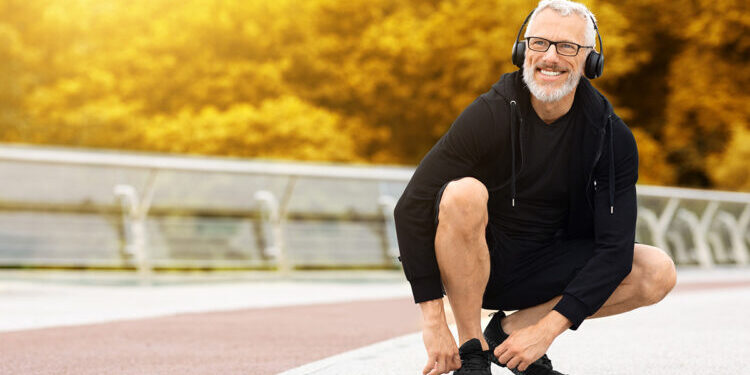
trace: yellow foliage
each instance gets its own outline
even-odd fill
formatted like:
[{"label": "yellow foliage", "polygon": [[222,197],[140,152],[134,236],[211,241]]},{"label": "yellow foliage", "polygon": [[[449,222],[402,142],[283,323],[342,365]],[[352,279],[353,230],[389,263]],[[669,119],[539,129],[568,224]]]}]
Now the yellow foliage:
[{"label": "yellow foliage", "polygon": [[310,105],[295,97],[286,97],[264,101],[259,108],[246,104],[237,104],[223,111],[213,107],[205,107],[197,113],[185,109],[174,116],[157,116],[144,130],[145,135],[144,143],[150,149],[169,152],[227,155],[281,159],[320,160],[343,161],[362,161],[357,152],[357,145],[372,137],[386,138],[388,134],[368,134],[361,123]]},{"label": "yellow foliage", "polygon": [[639,158],[639,183],[654,185],[668,185],[673,183],[674,177],[674,171],[665,160],[667,155],[663,147],[646,132],[638,128],[634,128],[632,131],[637,143]]},{"label": "yellow foliage", "polygon": [[[510,63],[510,50],[524,16],[537,5],[535,0],[349,0],[187,0],[183,1],[61,0],[0,0],[0,141],[271,158],[415,164],[468,103],[491,86],[502,73],[517,69]],[[605,46],[606,63],[603,77],[594,81],[634,130],[641,153],[641,182],[744,189],[745,180],[730,178],[727,171],[746,157],[742,142],[750,117],[747,107],[750,70],[746,63],[750,47],[749,19],[745,0],[682,2],[589,0],[585,2],[596,14]]]},{"label": "yellow foliage", "polygon": [[732,138],[726,148],[725,152],[713,155],[708,158],[708,170],[717,188],[730,189],[750,192],[750,130],[741,126],[732,127]]},{"label": "yellow foliage", "polygon": [[725,152],[713,155],[708,158],[709,173],[715,184],[715,186],[719,188],[750,192],[750,130],[742,125],[733,127],[731,140],[727,146]]},{"label": "yellow foliage", "polygon": [[686,183],[702,185],[703,179],[713,178],[721,187],[732,189],[740,189],[743,185],[732,185],[725,176],[716,181],[716,175],[707,162],[710,157],[722,154],[719,159],[727,161],[735,159],[746,162],[746,168],[750,169],[738,146],[725,147],[731,137],[738,137],[739,131],[750,127],[750,107],[748,103],[750,96],[746,88],[750,81],[750,67],[745,63],[745,59],[737,56],[737,51],[718,50],[707,45],[696,44],[688,47],[671,62],[668,82],[671,92],[667,104],[668,108],[665,125],[663,130],[665,149],[672,154],[672,159],[678,172],[686,176],[700,176],[701,180],[685,179]]}]

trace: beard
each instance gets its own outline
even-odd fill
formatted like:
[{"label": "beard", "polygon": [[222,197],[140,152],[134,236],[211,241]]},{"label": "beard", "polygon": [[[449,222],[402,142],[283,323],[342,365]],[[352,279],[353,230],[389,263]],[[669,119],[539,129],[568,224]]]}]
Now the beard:
[{"label": "beard", "polygon": [[532,95],[542,102],[555,102],[560,100],[574,90],[577,86],[581,77],[580,72],[568,71],[568,77],[562,85],[558,88],[554,89],[547,87],[547,84],[539,84],[534,79],[534,74],[537,68],[559,71],[563,69],[555,65],[551,65],[542,63],[538,63],[532,67],[528,60],[524,62],[523,75],[523,80],[529,89]]}]

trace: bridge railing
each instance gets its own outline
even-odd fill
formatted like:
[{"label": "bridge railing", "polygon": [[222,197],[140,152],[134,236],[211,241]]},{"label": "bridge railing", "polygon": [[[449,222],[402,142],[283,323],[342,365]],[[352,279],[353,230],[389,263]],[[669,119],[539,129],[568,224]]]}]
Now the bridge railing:
[{"label": "bridge railing", "polygon": [[[413,172],[413,168],[383,167],[281,162],[220,158],[160,155],[0,145],[0,266],[134,267],[145,275],[155,268],[266,268],[286,271],[297,268],[358,267],[398,267],[398,250],[392,216],[393,208]],[[694,264],[709,267],[715,264],[749,264],[750,193],[741,193],[638,185],[639,212],[636,240],[665,249],[678,264]]]}]

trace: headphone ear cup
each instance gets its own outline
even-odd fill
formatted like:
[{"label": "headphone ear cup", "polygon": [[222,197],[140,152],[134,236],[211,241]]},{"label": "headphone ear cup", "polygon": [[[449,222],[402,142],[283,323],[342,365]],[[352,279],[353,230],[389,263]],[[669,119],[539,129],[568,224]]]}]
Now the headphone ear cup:
[{"label": "headphone ear cup", "polygon": [[585,76],[590,79],[598,78],[602,75],[603,69],[604,57],[596,51],[592,51],[587,57],[585,64]]},{"label": "headphone ear cup", "polygon": [[512,61],[514,65],[520,68],[523,68],[525,57],[526,45],[526,41],[515,41],[512,52]]}]

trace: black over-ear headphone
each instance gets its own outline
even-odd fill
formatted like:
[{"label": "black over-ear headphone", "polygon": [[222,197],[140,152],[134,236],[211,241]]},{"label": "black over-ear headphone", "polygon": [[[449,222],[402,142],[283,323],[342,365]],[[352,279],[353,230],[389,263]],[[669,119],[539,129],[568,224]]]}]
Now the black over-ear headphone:
[{"label": "black over-ear headphone", "polygon": [[[596,23],[592,16],[590,16],[599,41],[600,51],[592,50],[587,57],[585,64],[584,73],[587,78],[592,79],[596,78],[602,75],[603,71],[604,58],[603,53],[603,43]],[[526,44],[526,40],[519,40],[522,31],[534,12],[533,10],[526,18],[518,32],[512,51],[512,60],[513,64],[522,69],[525,58]]]}]

